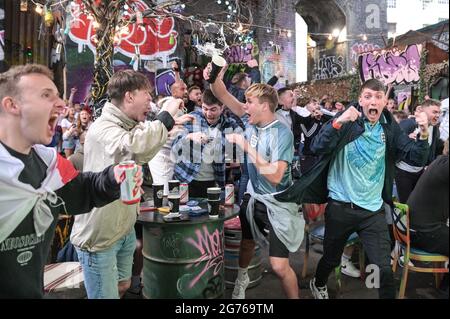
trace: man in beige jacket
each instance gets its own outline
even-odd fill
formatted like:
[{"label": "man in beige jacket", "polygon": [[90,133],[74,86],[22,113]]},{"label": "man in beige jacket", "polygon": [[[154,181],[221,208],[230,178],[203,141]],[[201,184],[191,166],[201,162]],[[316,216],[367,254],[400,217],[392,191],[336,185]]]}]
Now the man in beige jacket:
[{"label": "man in beige jacket", "polygon": [[[172,100],[165,111],[157,115],[156,121],[144,122],[150,109],[150,84],[148,80],[143,74],[130,70],[124,70],[114,74],[108,85],[108,93],[111,99],[111,103],[106,103],[102,111],[102,115],[92,124],[87,134],[84,149],[84,170],[99,172],[109,165],[126,160],[133,160],[138,164],[148,162],[159,150],[168,138],[168,134],[175,124],[182,124],[190,119],[190,115],[182,117],[175,122],[173,117],[183,105],[182,99]],[[130,286],[131,272],[136,241],[134,226],[138,210],[138,204],[130,205],[123,204],[119,199],[101,208],[95,208],[91,214],[80,215],[75,218],[70,241],[75,245],[83,270],[86,290],[89,298],[120,298]]]}]

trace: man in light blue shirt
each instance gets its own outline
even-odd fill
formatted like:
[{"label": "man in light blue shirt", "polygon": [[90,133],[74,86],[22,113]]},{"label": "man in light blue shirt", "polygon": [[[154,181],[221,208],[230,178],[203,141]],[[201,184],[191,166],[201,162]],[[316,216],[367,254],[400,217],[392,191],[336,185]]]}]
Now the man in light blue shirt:
[{"label": "man in light blue shirt", "polygon": [[[235,99],[226,89],[222,80],[224,69],[216,81],[211,85],[211,89],[216,97],[224,103],[233,113],[241,118],[246,115],[246,134],[232,134],[226,135],[228,142],[235,144],[246,153],[248,160],[248,168],[253,194],[246,194],[241,205],[240,217],[242,232],[242,238],[240,247],[238,276],[235,283],[235,287],[232,295],[232,299],[244,299],[246,289],[249,283],[248,268],[254,253],[255,239],[252,226],[256,223],[259,233],[269,233],[269,255],[272,268],[280,280],[288,298],[299,299],[299,292],[296,274],[289,264],[289,252],[296,251],[300,245],[303,231],[297,205],[291,204],[296,208],[295,212],[290,211],[283,215],[286,227],[278,227],[277,220],[283,220],[281,211],[276,222],[272,220],[271,207],[273,203],[269,203],[265,196],[269,194],[284,190],[292,184],[291,171],[290,167],[293,157],[293,135],[290,129],[276,119],[275,112],[278,102],[278,94],[274,88],[265,84],[254,84],[245,91],[246,103],[244,104]],[[208,68],[204,74],[205,79],[209,79]]]}]

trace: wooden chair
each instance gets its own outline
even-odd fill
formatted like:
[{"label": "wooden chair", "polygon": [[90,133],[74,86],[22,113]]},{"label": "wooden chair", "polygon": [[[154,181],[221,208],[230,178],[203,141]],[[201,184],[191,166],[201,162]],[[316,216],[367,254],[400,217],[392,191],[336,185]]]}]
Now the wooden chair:
[{"label": "wooden chair", "polygon": [[[393,225],[393,230],[396,242],[404,251],[404,261],[403,270],[398,298],[404,299],[409,271],[413,271],[427,273],[434,273],[436,286],[438,289],[441,279],[441,275],[450,271],[445,267],[445,263],[450,259],[447,256],[431,253],[411,247],[410,240],[410,230],[409,209],[407,205],[396,202],[392,211]],[[395,273],[399,256],[398,249],[394,257],[393,272]],[[409,260],[420,262],[423,267],[416,266],[415,262],[413,267],[409,265]],[[432,267],[425,267],[427,263],[431,263]]]}]

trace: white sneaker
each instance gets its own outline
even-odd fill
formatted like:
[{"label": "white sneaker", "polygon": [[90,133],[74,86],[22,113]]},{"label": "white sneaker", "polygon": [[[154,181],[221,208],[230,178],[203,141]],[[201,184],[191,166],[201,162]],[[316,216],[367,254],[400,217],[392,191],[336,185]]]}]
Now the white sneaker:
[{"label": "white sneaker", "polygon": [[[398,259],[398,265],[403,268],[404,264],[404,255],[401,255]],[[410,261],[412,260],[409,260],[408,265],[410,267],[414,267],[414,264]]]},{"label": "white sneaker", "polygon": [[315,282],[315,278],[314,278],[310,280],[310,287],[312,294],[315,299],[329,299],[328,293],[327,290],[327,286],[321,287],[316,287]]},{"label": "white sneaker", "polygon": [[236,279],[234,289],[232,295],[232,299],[245,299],[245,292],[250,282],[250,280],[248,274],[248,273],[243,276],[242,280],[239,279],[239,277]]},{"label": "white sneaker", "polygon": [[341,273],[348,276],[355,278],[359,278],[361,276],[360,272],[361,271],[357,269],[350,260],[343,258],[342,257],[341,264]]}]

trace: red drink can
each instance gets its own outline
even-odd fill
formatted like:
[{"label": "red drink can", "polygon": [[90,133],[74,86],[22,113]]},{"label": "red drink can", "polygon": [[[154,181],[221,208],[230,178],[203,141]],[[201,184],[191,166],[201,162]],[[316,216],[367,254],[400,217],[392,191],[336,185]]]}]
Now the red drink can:
[{"label": "red drink can", "polygon": [[189,191],[188,184],[186,183],[181,183],[180,186],[180,190],[179,188],[180,194],[180,203],[182,204],[186,204],[189,200]]},{"label": "red drink can", "polygon": [[235,201],[234,194],[234,185],[232,184],[227,184],[225,187],[225,200],[224,205],[229,206],[230,206],[234,205]]},{"label": "red drink can", "polygon": [[134,180],[134,178],[137,172],[138,167],[134,161],[130,160],[131,161],[124,161],[119,164],[119,168],[121,169],[121,174],[120,178],[121,182],[120,188],[121,190],[121,201],[125,204],[130,205],[135,204],[139,202],[141,198],[140,188],[139,187]]}]

